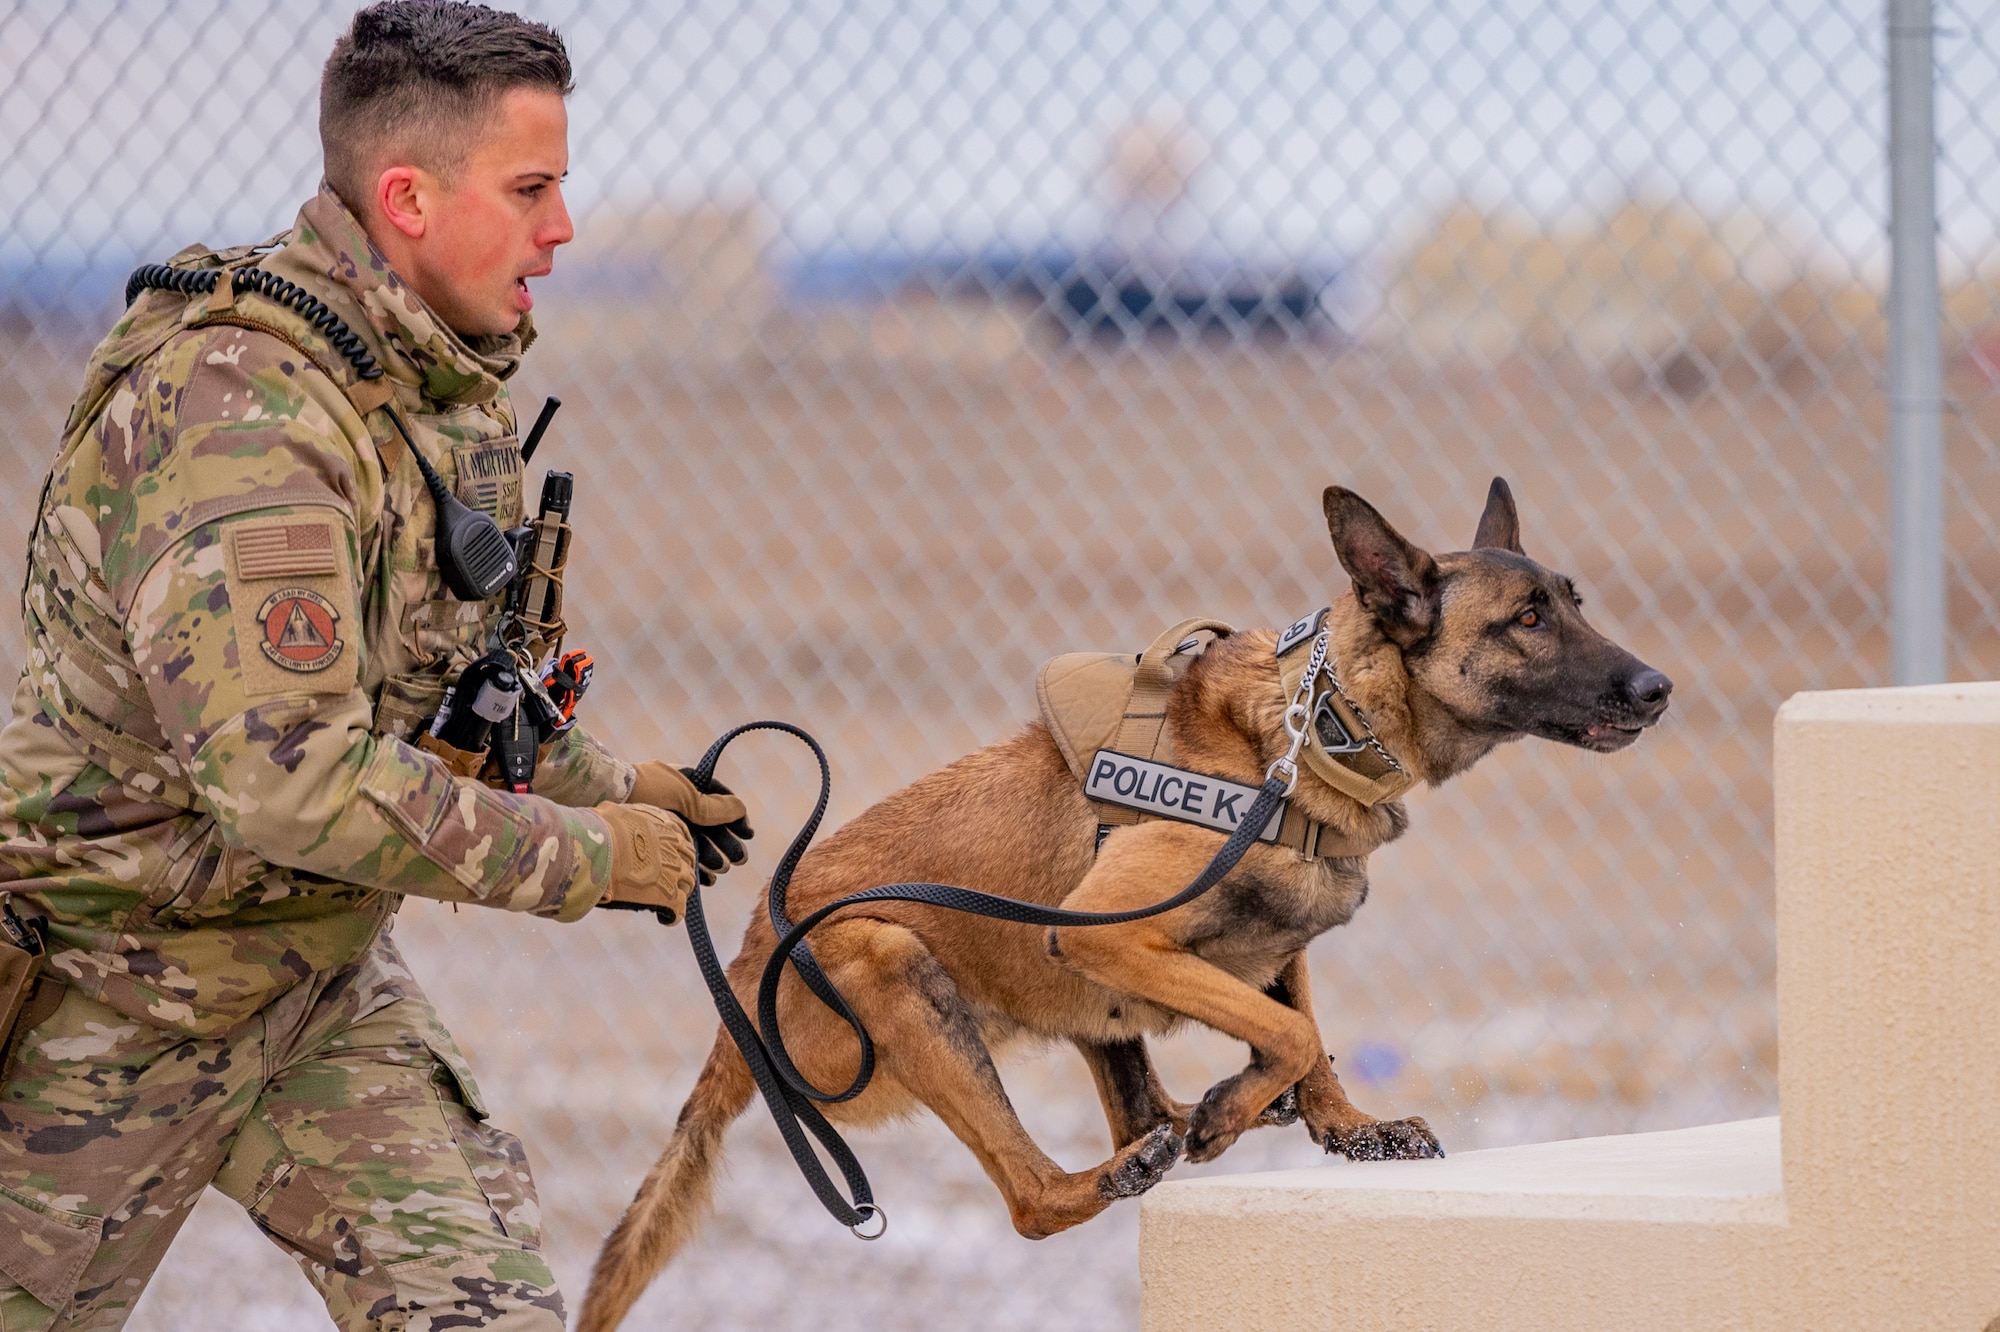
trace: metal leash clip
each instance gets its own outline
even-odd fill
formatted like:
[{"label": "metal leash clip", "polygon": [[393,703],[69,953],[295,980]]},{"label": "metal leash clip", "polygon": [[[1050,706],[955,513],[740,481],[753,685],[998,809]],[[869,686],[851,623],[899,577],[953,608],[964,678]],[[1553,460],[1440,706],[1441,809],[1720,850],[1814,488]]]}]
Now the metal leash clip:
[{"label": "metal leash clip", "polygon": [[1284,715],[1283,723],[1290,740],[1289,752],[1267,767],[1266,781],[1282,777],[1286,783],[1283,793],[1288,798],[1295,789],[1299,776],[1298,761],[1308,736],[1315,704],[1318,700],[1316,689],[1322,674],[1330,643],[1330,628],[1323,628],[1317,636],[1307,668]]}]

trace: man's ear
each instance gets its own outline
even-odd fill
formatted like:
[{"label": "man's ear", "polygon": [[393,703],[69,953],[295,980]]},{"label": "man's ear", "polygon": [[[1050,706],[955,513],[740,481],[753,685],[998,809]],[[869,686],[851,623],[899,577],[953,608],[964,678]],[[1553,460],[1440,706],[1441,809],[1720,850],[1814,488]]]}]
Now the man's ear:
[{"label": "man's ear", "polygon": [[1439,574],[1432,557],[1400,536],[1365,499],[1341,486],[1330,486],[1323,494],[1323,504],[1334,549],[1362,604],[1392,641],[1405,648],[1428,636],[1435,627]]},{"label": "man's ear", "polygon": [[1525,556],[1521,542],[1518,515],[1510,488],[1504,478],[1494,477],[1484,511],[1479,521],[1472,549],[1497,548]]},{"label": "man's ear", "polygon": [[413,240],[421,238],[427,230],[427,208],[431,182],[419,169],[404,164],[384,169],[377,178],[374,203],[379,214],[389,225]]}]

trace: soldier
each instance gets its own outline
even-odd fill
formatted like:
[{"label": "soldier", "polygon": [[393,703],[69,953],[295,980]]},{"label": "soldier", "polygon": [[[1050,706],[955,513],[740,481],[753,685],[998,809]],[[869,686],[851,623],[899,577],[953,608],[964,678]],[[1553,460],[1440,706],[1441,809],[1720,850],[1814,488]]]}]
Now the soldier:
[{"label": "soldier", "polygon": [[600,905],[679,911],[694,880],[743,860],[744,806],[661,763],[625,764],[573,727],[541,759],[531,795],[493,789],[420,731],[457,671],[490,649],[502,601],[455,597],[475,577],[437,537],[444,489],[507,528],[522,522],[522,462],[506,383],[532,338],[528,283],[573,234],[562,198],[571,66],[555,32],[509,14],[445,0],[395,0],[359,12],[325,67],[320,108],[327,181],[286,233],[254,247],[185,250],[154,274],[92,357],[31,533],[23,611],[30,656],[0,741],[0,923],[8,975],[25,975],[0,1085],[0,1329],[120,1327],[201,1191],[213,1182],[300,1263],[342,1328],[560,1330],[563,1304],[540,1252],[536,1197],[520,1142],[490,1122],[469,1069],[390,941],[391,916],[408,894],[574,920]]}]

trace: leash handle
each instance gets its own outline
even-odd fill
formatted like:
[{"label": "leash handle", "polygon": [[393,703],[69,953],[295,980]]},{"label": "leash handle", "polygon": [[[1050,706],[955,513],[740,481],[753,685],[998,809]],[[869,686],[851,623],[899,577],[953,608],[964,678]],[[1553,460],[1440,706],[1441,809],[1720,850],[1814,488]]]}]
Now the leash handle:
[{"label": "leash handle", "polygon": [[[813,1102],[790,1091],[774,1069],[762,1040],[730,988],[706,924],[699,887],[691,891],[685,906],[685,924],[703,978],[710,991],[725,1029],[743,1056],[779,1132],[810,1188],[831,1215],[854,1230],[874,1216],[885,1216],[873,1202],[871,1186],[857,1157]],[[806,1138],[808,1131],[822,1144],[847,1182],[847,1194],[840,1192]]]},{"label": "leash handle", "polygon": [[[1145,907],[1116,912],[1083,912],[1012,899],[946,884],[914,882],[877,886],[829,902],[794,924],[786,915],[786,896],[791,878],[822,821],[830,800],[831,768],[821,745],[805,730],[783,721],[758,721],[736,726],[718,738],[689,772],[696,786],[708,792],[722,753],[739,736],[758,730],[780,731],[800,739],[812,752],[820,768],[820,794],[811,814],[787,848],[771,878],[766,908],[779,941],[760,974],[757,1023],[753,1024],[730,988],[707,927],[698,886],[687,898],[685,920],[689,939],[725,1030],[739,1050],[801,1174],[830,1214],[865,1240],[881,1235],[860,1228],[872,1219],[887,1224],[858,1158],[817,1106],[853,1100],[869,1085],[875,1068],[875,1051],[867,1029],[816,961],[804,939],[811,931],[841,909],[868,902],[908,901],[1015,923],[1040,926],[1090,927],[1134,922],[1178,909],[1210,891],[1245,855],[1286,796],[1289,785],[1277,775],[1268,776],[1239,824],[1196,878],[1173,896]],[[840,1092],[822,1092],[799,1072],[784,1044],[777,1011],[778,986],[789,961],[811,992],[847,1023],[859,1042],[861,1057],[856,1077]],[[849,1187],[843,1196],[807,1139],[808,1132],[828,1152]]]},{"label": "leash handle", "polygon": [[772,873],[767,898],[767,912],[775,934],[787,940],[777,955],[789,958],[808,989],[850,1027],[860,1047],[860,1061],[855,1078],[840,1092],[823,1093],[797,1072],[780,1040],[769,1056],[792,1093],[828,1105],[859,1097],[871,1080],[876,1062],[873,1041],[862,1022],[824,972],[804,940],[804,932],[796,931],[787,915],[786,899],[792,875],[820,826],[830,801],[830,763],[817,740],[798,726],[773,720],[740,724],[717,739],[689,773],[696,786],[706,792],[714,780],[713,771],[727,745],[744,734],[764,729],[794,736],[811,749],[820,771],[820,792],[814,809]]}]

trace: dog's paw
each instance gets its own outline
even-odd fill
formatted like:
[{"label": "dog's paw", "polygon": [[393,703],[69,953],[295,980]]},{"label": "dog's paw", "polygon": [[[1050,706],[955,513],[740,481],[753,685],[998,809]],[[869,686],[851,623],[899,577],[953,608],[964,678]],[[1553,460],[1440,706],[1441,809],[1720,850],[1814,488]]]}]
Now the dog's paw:
[{"label": "dog's paw", "polygon": [[1259,1126],[1287,1126],[1297,1121],[1300,1116],[1298,1092],[1294,1086],[1287,1089],[1266,1107],[1260,1115],[1257,1122]]},{"label": "dog's paw", "polygon": [[1421,1117],[1413,1117],[1403,1120],[1366,1123],[1346,1132],[1330,1128],[1322,1139],[1322,1145],[1328,1153],[1343,1155],[1351,1160],[1394,1160],[1443,1158],[1445,1154],[1434,1133]]},{"label": "dog's paw", "polygon": [[1198,1104],[1190,1118],[1189,1131],[1186,1138],[1187,1158],[1192,1162],[1200,1163],[1215,1159],[1241,1136],[1243,1129],[1226,1126],[1223,1122],[1226,1116],[1222,1109],[1223,1101],[1211,1095]]},{"label": "dog's paw", "polygon": [[1101,1194],[1110,1200],[1139,1196],[1149,1190],[1181,1159],[1185,1140],[1168,1125],[1163,1124],[1156,1127],[1130,1149],[1124,1158],[1105,1172],[1099,1186]]}]

